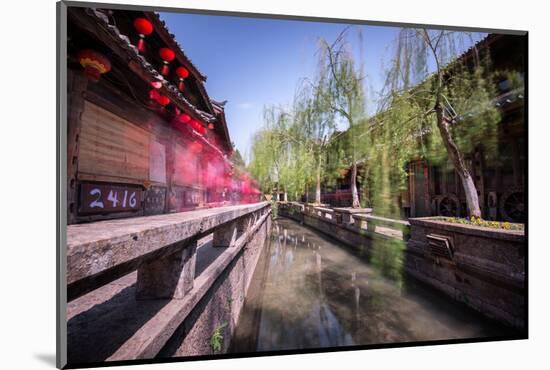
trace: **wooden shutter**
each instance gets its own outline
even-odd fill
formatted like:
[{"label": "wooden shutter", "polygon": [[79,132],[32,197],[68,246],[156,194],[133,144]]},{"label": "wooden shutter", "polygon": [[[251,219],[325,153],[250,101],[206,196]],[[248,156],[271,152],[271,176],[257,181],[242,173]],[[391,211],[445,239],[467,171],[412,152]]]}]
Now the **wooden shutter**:
[{"label": "wooden shutter", "polygon": [[199,178],[197,170],[198,160],[198,156],[194,154],[186,147],[180,144],[175,144],[174,161],[174,173],[173,180],[175,185],[192,186],[199,186]]},{"label": "wooden shutter", "polygon": [[78,169],[80,178],[95,180],[140,183],[149,179],[150,134],[145,130],[118,116],[86,100],[82,117],[82,124],[79,142],[80,144]]}]

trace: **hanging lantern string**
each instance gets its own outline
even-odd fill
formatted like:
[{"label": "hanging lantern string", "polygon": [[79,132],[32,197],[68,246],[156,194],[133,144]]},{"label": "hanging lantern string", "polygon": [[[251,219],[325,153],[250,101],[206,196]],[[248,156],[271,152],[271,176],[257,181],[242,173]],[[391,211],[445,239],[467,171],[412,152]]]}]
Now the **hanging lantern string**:
[{"label": "hanging lantern string", "polygon": [[178,86],[178,90],[181,92],[183,92],[185,87],[184,83],[184,79],[188,77],[189,76],[189,72],[185,67],[181,66],[176,69],[176,73],[179,79]]},{"label": "hanging lantern string", "polygon": [[[114,42],[119,43],[120,41],[120,39],[116,38],[111,32],[107,32],[108,35]],[[175,54],[171,49],[165,48],[165,49],[169,50],[170,53],[174,53],[172,60],[175,58]],[[166,64],[163,65],[166,66],[168,68],[166,72],[166,76],[169,72],[169,68],[166,62]],[[124,79],[130,89],[131,89],[130,85],[126,79],[125,77]],[[146,105],[142,104],[145,108],[149,109],[151,108]],[[143,56],[138,54],[137,55],[137,56],[143,58]],[[135,95],[133,92],[132,94],[132,96],[133,94],[135,99]],[[136,98],[136,102],[140,100]],[[157,71],[156,71],[157,73],[159,72]]]},{"label": "hanging lantern string", "polygon": [[175,59],[175,55],[174,51],[169,48],[164,47],[159,49],[159,54],[160,58],[163,60],[163,65],[161,69],[161,74],[164,76],[168,76],[170,71],[169,64],[169,63]]},{"label": "hanging lantern string", "polygon": [[[138,98],[133,88],[126,77],[122,74],[119,75],[117,71],[115,74],[118,75],[120,79],[124,81],[135,101],[139,103],[143,107],[150,111],[151,107]],[[168,54],[167,54],[169,61],[163,59],[163,71],[166,70],[166,75],[170,74],[169,73],[169,68],[168,64],[175,58],[175,53],[171,49],[167,48],[161,48],[168,50]],[[199,134],[199,135],[209,146],[217,151],[221,155],[223,154],[219,149],[203,136]],[[109,32],[107,32],[108,36],[117,43],[121,41],[118,39]],[[109,82],[122,85],[118,82],[112,79],[107,79]],[[144,56],[139,55],[140,58]]]},{"label": "hanging lantern string", "polygon": [[140,53],[144,52],[146,48],[144,38],[148,35],[152,33],[154,29],[150,21],[144,18],[136,18],[134,21],[134,27],[138,33],[139,39],[137,44],[137,48]]}]

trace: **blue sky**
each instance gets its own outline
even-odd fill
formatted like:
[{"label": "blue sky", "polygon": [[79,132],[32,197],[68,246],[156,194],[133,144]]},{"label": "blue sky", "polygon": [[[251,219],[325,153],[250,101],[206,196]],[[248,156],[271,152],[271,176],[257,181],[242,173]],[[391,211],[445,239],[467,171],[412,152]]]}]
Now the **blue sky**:
[{"label": "blue sky", "polygon": [[[259,19],[240,17],[170,13],[161,13],[161,17],[195,65],[208,76],[206,87],[210,97],[219,101],[228,100],[226,107],[226,116],[231,139],[246,159],[249,153],[250,139],[254,132],[262,126],[262,112],[265,105],[276,104],[289,105],[292,101],[298,81],[305,77],[314,77],[317,61],[317,52],[319,38],[325,38],[331,43],[346,26],[342,24],[288,20]],[[363,61],[368,83],[373,91],[380,88],[383,61],[387,61],[391,53],[391,47],[399,29],[394,27],[368,26],[361,26],[363,37]],[[348,39],[352,44],[358,61],[360,48],[356,32],[350,32]]]}]

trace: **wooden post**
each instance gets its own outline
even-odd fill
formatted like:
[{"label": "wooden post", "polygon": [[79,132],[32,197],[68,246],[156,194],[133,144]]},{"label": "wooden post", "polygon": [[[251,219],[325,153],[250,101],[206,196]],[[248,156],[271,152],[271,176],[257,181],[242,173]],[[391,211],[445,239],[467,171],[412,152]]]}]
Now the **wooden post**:
[{"label": "wooden post", "polygon": [[411,162],[408,164],[409,172],[409,180],[410,202],[410,215],[413,217],[417,216],[416,215],[416,188],[415,184],[416,176],[416,172],[415,174],[416,169],[415,162]]},{"label": "wooden post", "polygon": [[68,89],[70,92],[67,97],[67,129],[68,131],[67,140],[67,204],[68,208],[67,213],[67,223],[72,224],[76,222],[77,214],[78,193],[77,180],[78,167],[79,145],[79,138],[80,134],[82,113],[84,109],[84,97],[88,84],[87,78],[82,74],[69,69],[67,77]]},{"label": "wooden post", "polygon": [[193,287],[195,272],[197,243],[194,242],[189,245],[174,253],[144,264],[137,269],[136,298],[141,300],[152,299],[182,299]]}]

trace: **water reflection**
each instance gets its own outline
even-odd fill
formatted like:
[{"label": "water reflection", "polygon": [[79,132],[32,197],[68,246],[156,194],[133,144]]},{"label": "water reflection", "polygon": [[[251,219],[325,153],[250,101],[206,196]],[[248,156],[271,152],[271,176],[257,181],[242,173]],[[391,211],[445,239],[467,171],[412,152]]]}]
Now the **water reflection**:
[{"label": "water reflection", "polygon": [[251,287],[261,294],[249,294],[235,334],[231,350],[237,352],[327,347],[364,344],[494,336],[509,334],[507,330],[476,315],[449,301],[432,291],[407,281],[403,274],[403,243],[377,241],[373,246],[370,264],[361,255],[341,246],[294,222],[286,219],[279,219],[274,223],[270,246],[265,250],[268,270],[258,287]]},{"label": "water reflection", "polygon": [[381,239],[373,239],[371,243],[371,256],[370,263],[379,270],[381,274],[395,282],[397,286],[401,287],[403,283],[404,263],[404,258],[405,244],[402,240],[392,239],[385,240]]}]

